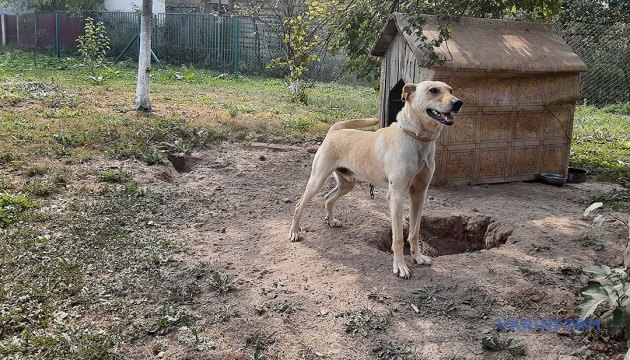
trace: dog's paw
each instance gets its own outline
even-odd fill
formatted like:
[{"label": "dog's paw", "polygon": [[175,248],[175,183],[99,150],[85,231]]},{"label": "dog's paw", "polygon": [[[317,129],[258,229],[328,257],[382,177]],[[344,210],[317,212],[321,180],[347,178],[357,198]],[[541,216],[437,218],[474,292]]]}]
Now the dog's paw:
[{"label": "dog's paw", "polygon": [[289,238],[291,242],[295,242],[299,241],[299,230],[297,231],[290,231],[289,234]]},{"label": "dog's paw", "polygon": [[405,279],[409,279],[410,275],[410,271],[405,262],[404,258],[400,259],[395,258],[393,264],[393,273]]},{"label": "dog's paw", "polygon": [[432,261],[430,257],[420,254],[414,254],[416,255],[412,255],[413,260],[418,264],[423,265],[431,265]]},{"label": "dog's paw", "polygon": [[330,220],[328,216],[325,217],[327,218],[325,218],[330,228],[331,227],[342,227],[342,224],[340,220],[336,219],[333,218],[332,221]]}]

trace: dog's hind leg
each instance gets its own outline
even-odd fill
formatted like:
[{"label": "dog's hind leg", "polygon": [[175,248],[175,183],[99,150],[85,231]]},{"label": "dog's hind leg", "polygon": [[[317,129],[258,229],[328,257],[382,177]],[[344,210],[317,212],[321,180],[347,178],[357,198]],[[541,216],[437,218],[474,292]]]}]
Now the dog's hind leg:
[{"label": "dog's hind leg", "polygon": [[304,194],[296,206],[289,234],[289,239],[294,242],[299,240],[299,233],[300,229],[299,224],[305,208],[306,206],[323,186],[325,181],[332,171],[332,169],[328,169],[322,170],[322,166],[313,166],[313,170],[307,184]]},{"label": "dog's hind leg", "polygon": [[325,203],[326,219],[330,227],[341,227],[341,222],[333,217],[333,207],[337,199],[351,191],[356,185],[357,179],[353,177],[351,172],[347,169],[337,170],[333,173],[336,180],[336,187],[324,196]]},{"label": "dog's hind leg", "polygon": [[419,234],[423,208],[426,198],[428,187],[432,174],[428,169],[426,169],[419,174],[414,185],[409,189],[410,201],[410,214],[409,219],[410,225],[408,239],[410,244],[411,256],[416,263],[430,265],[431,263],[431,258],[422,254],[421,253],[419,247]]}]

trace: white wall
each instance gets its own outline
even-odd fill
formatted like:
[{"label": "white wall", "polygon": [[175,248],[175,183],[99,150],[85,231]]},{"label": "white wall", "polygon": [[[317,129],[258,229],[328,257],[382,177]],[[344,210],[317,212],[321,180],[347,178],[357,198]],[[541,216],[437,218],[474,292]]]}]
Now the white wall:
[{"label": "white wall", "polygon": [[[142,0],[104,0],[104,7],[105,11],[116,12],[132,12],[141,10],[142,6]],[[156,14],[161,13],[165,13],[165,0],[153,0],[153,13]]]}]

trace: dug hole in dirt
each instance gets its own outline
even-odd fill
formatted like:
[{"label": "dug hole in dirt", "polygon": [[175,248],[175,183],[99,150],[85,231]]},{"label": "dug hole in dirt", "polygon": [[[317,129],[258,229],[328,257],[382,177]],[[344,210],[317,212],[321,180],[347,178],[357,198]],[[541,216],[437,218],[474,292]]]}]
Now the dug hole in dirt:
[{"label": "dug hole in dirt", "polygon": [[[579,313],[577,292],[585,279],[567,270],[594,265],[620,266],[628,230],[619,222],[609,221],[597,230],[582,217],[590,196],[613,189],[615,185],[593,182],[555,187],[539,183],[518,182],[484,186],[430,187],[424,211],[422,238],[425,252],[434,257],[432,266],[420,266],[405,257],[412,273],[407,281],[392,274],[392,257],[389,253],[391,230],[385,189],[375,189],[375,199],[370,199],[369,184],[362,183],[336,203],[335,216],[343,222],[342,228],[329,228],[324,219],[323,196],[333,185],[332,178],[307,207],[302,220],[301,241],[292,243],[287,236],[295,204],[301,196],[310,173],[316,144],[272,144],[254,143],[250,146],[222,145],[191,154],[193,165],[177,165],[185,172],[178,172],[170,165],[148,167],[137,164],[133,174],[149,187],[179,191],[182,202],[197,215],[162,225],[167,238],[188,248],[174,259],[182,270],[202,267],[204,275],[190,278],[200,283],[202,293],[190,306],[194,327],[205,345],[201,347],[186,346],[191,330],[183,329],[159,340],[164,359],[246,359],[261,355],[279,359],[372,359],[397,346],[410,359],[512,359],[510,352],[483,350],[482,342],[496,326],[495,319],[577,319]],[[579,332],[561,329],[552,331],[506,331],[499,335],[522,343],[529,359],[584,359],[585,345],[595,359],[621,359],[626,346],[608,338],[605,331]],[[208,289],[214,272],[239,277],[235,289],[222,296]],[[246,337],[261,330],[274,338],[261,351],[247,345]],[[594,238],[602,247],[590,247],[578,239]],[[229,308],[231,316],[217,322],[217,313]]]}]

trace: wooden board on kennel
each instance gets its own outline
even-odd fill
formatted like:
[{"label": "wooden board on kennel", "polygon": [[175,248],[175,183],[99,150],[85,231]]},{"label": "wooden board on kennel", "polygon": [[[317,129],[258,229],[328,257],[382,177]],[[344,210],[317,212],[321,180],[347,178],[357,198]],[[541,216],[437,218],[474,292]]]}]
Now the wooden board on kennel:
[{"label": "wooden board on kennel", "polygon": [[[408,22],[403,14],[396,13],[391,16],[371,50],[371,55],[382,57],[379,115],[382,127],[391,125],[403,105],[401,95],[404,84],[430,80],[440,80],[452,86],[455,93],[465,104],[452,127],[445,129],[437,141],[436,170],[433,181],[439,184],[477,184],[536,179],[542,172],[556,172],[566,175],[569,160],[575,104],[579,96],[579,74],[588,68],[562,39],[554,34],[548,24],[485,19],[461,18],[459,22],[450,23],[452,38],[435,51],[448,61],[431,69],[424,65],[424,54],[418,47],[419,39],[405,32]],[[440,22],[436,16],[428,16],[422,32],[430,40],[437,37]]]}]

